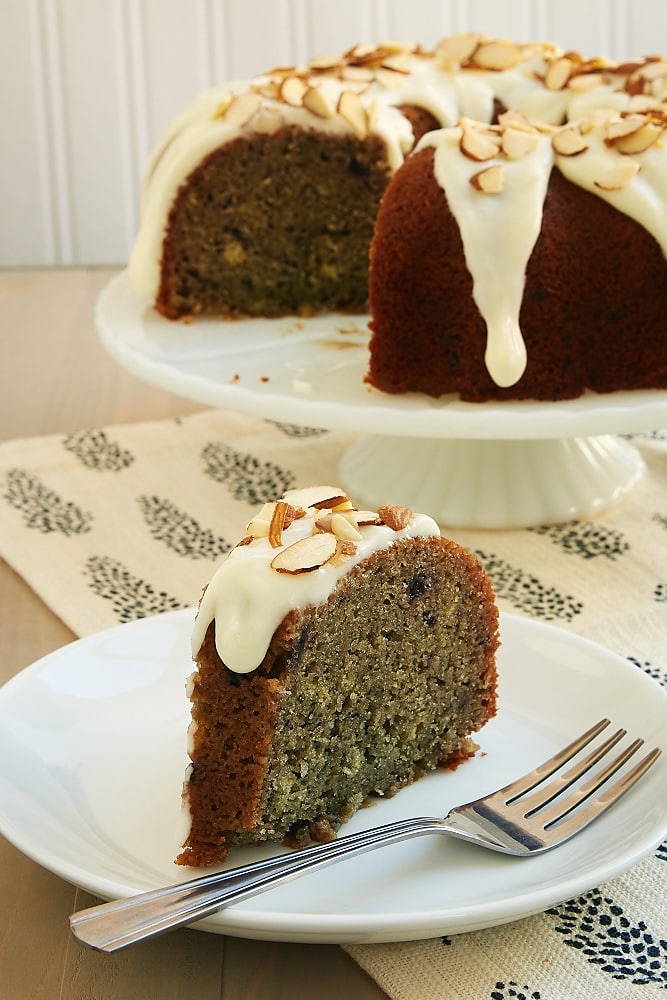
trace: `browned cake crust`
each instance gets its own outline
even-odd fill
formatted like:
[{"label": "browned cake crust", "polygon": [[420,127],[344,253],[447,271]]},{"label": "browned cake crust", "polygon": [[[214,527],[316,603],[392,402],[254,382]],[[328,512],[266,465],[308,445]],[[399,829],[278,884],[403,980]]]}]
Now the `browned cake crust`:
[{"label": "browned cake crust", "polygon": [[466,266],[460,234],[444,194],[433,174],[434,149],[426,148],[413,155],[396,175],[382,203],[371,252],[370,303],[372,311],[369,382],[387,392],[421,391],[435,397],[452,392],[469,401],[533,398],[552,401],[579,396],[586,388],[598,391],[667,387],[667,339],[662,334],[667,314],[667,262],[657,241],[633,219],[619,212],[600,198],[567,181],[556,168],[552,172],[544,208],[543,225],[528,265],[520,323],[528,354],[527,370],[514,387],[502,388],[493,383],[483,363],[487,329],[472,297],[472,280]]},{"label": "browned cake crust", "polygon": [[170,212],[163,248],[161,285],[155,307],[169,319],[205,312],[227,317],[301,315],[331,310],[362,311],[367,305],[368,248],[379,203],[389,178],[384,145],[376,135],[360,140],[349,134],[334,136],[288,126],[273,134],[239,138],[210,154],[182,186]]},{"label": "browned cake crust", "polygon": [[224,860],[230,846],[307,835],[325,839],[372,794],[389,794],[439,765],[454,764],[472,752],[469,736],[480,729],[496,712],[498,620],[491,584],[476,560],[456,543],[435,537],[400,541],[364,560],[345,577],[324,605],[290,613],[276,632],[261,667],[249,674],[234,674],[219,661],[211,625],[199,655],[192,696],[194,729],[191,772],[185,791],[192,815],[192,829],[178,863],[200,867]]}]

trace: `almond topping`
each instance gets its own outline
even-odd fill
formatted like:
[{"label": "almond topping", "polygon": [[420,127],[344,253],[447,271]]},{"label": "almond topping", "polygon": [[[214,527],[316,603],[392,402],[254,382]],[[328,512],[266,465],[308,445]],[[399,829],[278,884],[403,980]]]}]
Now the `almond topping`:
[{"label": "almond topping", "polygon": [[573,128],[565,128],[556,132],[552,139],[552,144],[556,153],[565,156],[571,156],[578,155],[584,152],[589,148],[588,144],[577,130]]},{"label": "almond topping", "polygon": [[364,139],[368,135],[369,125],[367,112],[359,97],[354,93],[350,91],[343,91],[340,96],[337,109],[338,113],[351,127],[355,135],[360,139]]},{"label": "almond topping", "polygon": [[309,69],[314,71],[325,72],[330,71],[340,66],[341,60],[340,56],[328,56],[324,55],[311,59],[308,64]]},{"label": "almond topping", "polygon": [[405,82],[405,74],[401,71],[384,67],[379,67],[375,73],[375,79],[385,89],[390,90],[400,86]]},{"label": "almond topping", "polygon": [[346,66],[343,70],[341,76],[346,81],[371,83],[374,77],[373,70],[365,66]]},{"label": "almond topping", "polygon": [[483,43],[477,48],[474,57],[474,64],[481,68],[500,71],[512,68],[521,60],[521,48],[517,43],[507,40],[497,40]]},{"label": "almond topping", "polygon": [[467,63],[473,56],[477,50],[480,44],[481,36],[476,34],[460,34],[450,36],[442,40],[436,47],[436,55],[446,64],[461,65]]},{"label": "almond topping", "polygon": [[326,119],[334,116],[334,108],[319,87],[311,87],[304,92],[302,104],[306,108],[318,117]]},{"label": "almond topping", "polygon": [[249,535],[255,538],[267,537],[268,535],[276,504],[273,502],[269,503],[265,503],[260,510],[248,524],[246,530]]},{"label": "almond topping", "polygon": [[363,510],[355,511],[356,522],[359,526],[378,525],[382,523],[377,513],[378,512]]},{"label": "almond topping", "polygon": [[247,124],[260,108],[262,99],[260,95],[251,91],[248,91],[232,100],[224,115],[224,119],[228,124],[242,127]]},{"label": "almond topping", "polygon": [[637,113],[622,115],[610,120],[607,125],[607,138],[612,141],[629,135],[639,130],[645,123],[644,115]]},{"label": "almond topping", "polygon": [[621,190],[629,184],[639,171],[639,164],[631,160],[624,160],[617,163],[594,181],[595,185],[603,190],[612,191],[617,190]]},{"label": "almond topping", "polygon": [[320,509],[329,509],[349,501],[347,497],[338,487],[323,485],[285,491],[282,499],[297,507],[307,508],[312,507]]},{"label": "almond topping", "polygon": [[552,91],[560,91],[565,87],[573,73],[575,66],[572,60],[566,57],[563,57],[551,63],[545,74],[545,84],[547,88]]},{"label": "almond topping", "polygon": [[475,189],[486,194],[496,194],[501,193],[504,187],[504,171],[502,165],[494,165],[483,170],[471,176],[470,182]]},{"label": "almond topping", "polygon": [[333,513],[331,519],[331,529],[336,537],[342,540],[352,541],[356,541],[361,538],[361,534],[355,523],[343,513]]},{"label": "almond topping", "polygon": [[646,81],[653,81],[667,75],[667,59],[656,59],[647,61],[640,69],[639,73]]},{"label": "almond topping", "polygon": [[464,126],[462,133],[460,145],[461,151],[468,157],[478,162],[482,162],[494,158],[499,153],[500,140],[498,136],[485,130],[485,132]]},{"label": "almond topping", "polygon": [[298,573],[314,571],[329,561],[335,553],[338,545],[336,537],[330,533],[318,533],[300,539],[277,554],[271,562],[271,567],[278,572],[297,574]]},{"label": "almond topping", "polygon": [[278,501],[275,505],[269,528],[268,536],[269,542],[272,548],[279,548],[282,544],[282,532],[284,527],[286,527],[286,516],[289,505],[282,501]]},{"label": "almond topping", "polygon": [[630,133],[614,141],[614,148],[619,152],[625,155],[630,155],[640,153],[646,150],[658,140],[662,133],[663,129],[653,122],[645,122],[641,127]]},{"label": "almond topping", "polygon": [[330,561],[331,565],[337,566],[341,566],[357,553],[357,547],[353,541],[345,540],[338,540],[336,550]]},{"label": "almond topping", "polygon": [[503,128],[512,128],[531,133],[535,133],[535,127],[527,117],[521,112],[511,109],[501,113],[498,117],[498,124]]},{"label": "almond topping", "polygon": [[501,146],[503,152],[508,159],[513,160],[517,160],[521,159],[536,149],[539,141],[539,134],[535,131],[530,132],[520,129],[509,127],[504,130],[502,135]]},{"label": "almond topping", "polygon": [[306,83],[299,76],[290,76],[282,81],[279,91],[279,96],[282,101],[290,106],[299,107],[302,105],[304,95],[307,89]]},{"label": "almond topping", "polygon": [[403,506],[391,505],[384,505],[378,508],[378,515],[382,522],[394,531],[400,531],[408,525],[413,515],[411,511]]}]

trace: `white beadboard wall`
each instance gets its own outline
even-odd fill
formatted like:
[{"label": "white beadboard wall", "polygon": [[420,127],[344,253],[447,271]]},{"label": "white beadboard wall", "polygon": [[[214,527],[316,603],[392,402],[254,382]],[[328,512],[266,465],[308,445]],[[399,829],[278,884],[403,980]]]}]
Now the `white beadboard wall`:
[{"label": "white beadboard wall", "polygon": [[354,43],[392,38],[432,44],[445,34],[470,30],[522,40],[548,39],[588,55],[633,56],[667,51],[667,3],[663,0],[0,0],[0,267],[121,264],[127,259],[137,224],[138,189],[149,149],[171,118],[205,88],[229,78],[246,78],[274,66],[303,61],[312,55],[338,52]]}]

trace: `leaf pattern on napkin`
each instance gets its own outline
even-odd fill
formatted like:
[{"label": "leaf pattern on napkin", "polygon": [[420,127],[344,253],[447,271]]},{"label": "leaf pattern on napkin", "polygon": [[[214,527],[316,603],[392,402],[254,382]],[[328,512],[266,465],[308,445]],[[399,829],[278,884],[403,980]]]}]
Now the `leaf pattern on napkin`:
[{"label": "leaf pattern on napkin", "polygon": [[88,584],[95,594],[111,602],[119,622],[123,623],[167,611],[181,609],[184,605],[165,591],[161,591],[145,580],[136,576],[120,561],[111,557],[102,555],[93,555],[86,561],[84,575],[88,577]]},{"label": "leaf pattern on napkin", "polygon": [[63,447],[77,458],[85,467],[99,471],[120,471],[130,466],[135,460],[133,454],[127,449],[122,448],[118,443],[110,439],[106,432],[101,429],[88,429],[67,434],[63,439]]},{"label": "leaf pattern on napkin", "polygon": [[586,560],[601,556],[613,561],[629,551],[630,545],[621,531],[607,527],[602,524],[594,522],[575,522],[553,525],[541,526],[528,529],[537,534],[545,536],[560,547],[565,553],[578,555]]},{"label": "leaf pattern on napkin", "polygon": [[491,579],[497,597],[506,599],[516,608],[545,620],[555,620],[570,621],[583,611],[583,604],[570,595],[560,593],[555,587],[546,586],[535,576],[520,567],[512,565],[504,559],[476,549],[475,554]]},{"label": "leaf pattern on napkin", "polygon": [[640,660],[631,654],[628,659],[634,664],[667,688],[667,668],[664,668],[659,665],[647,660]]},{"label": "leaf pattern on napkin", "polygon": [[618,980],[630,980],[636,985],[656,984],[667,989],[667,941],[651,930],[643,920],[632,921],[612,898],[604,895],[598,888],[547,911],[548,915],[555,917],[554,930],[564,936],[565,944],[578,950],[586,960]]},{"label": "leaf pattern on napkin", "polygon": [[516,981],[510,980],[508,982],[500,981],[496,982],[495,987],[489,995],[490,1000],[541,1000],[541,995],[539,991],[535,990],[529,992],[530,987],[526,985],[520,988]]},{"label": "leaf pattern on napkin", "polygon": [[295,438],[307,438],[324,435],[330,432],[326,429],[309,427],[286,422],[267,420],[266,423],[275,427],[288,437]]},{"label": "leaf pattern on napkin", "polygon": [[202,454],[204,465],[204,472],[214,480],[225,485],[234,499],[254,505],[258,505],[279,496],[296,483],[294,475],[271,462],[264,461],[249,453],[241,452],[230,446],[217,442],[211,442],[204,447]]},{"label": "leaf pattern on napkin", "polygon": [[37,476],[24,469],[17,468],[8,471],[5,487],[4,497],[9,504],[21,512],[27,527],[38,530],[45,534],[58,532],[66,536],[79,535],[90,531],[93,515],[72,502],[63,499]]},{"label": "leaf pattern on napkin", "polygon": [[215,535],[210,529],[204,528],[192,517],[180,509],[177,505],[166,499],[155,496],[141,495],[136,499],[151,534],[155,538],[165,543],[167,547],[179,555],[194,559],[218,557],[228,552],[233,546],[222,537]]}]

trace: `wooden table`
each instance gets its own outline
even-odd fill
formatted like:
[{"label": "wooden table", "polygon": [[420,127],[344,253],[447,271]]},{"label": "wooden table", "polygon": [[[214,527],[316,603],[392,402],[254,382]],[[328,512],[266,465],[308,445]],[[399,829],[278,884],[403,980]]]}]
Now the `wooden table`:
[{"label": "wooden table", "polygon": [[[96,900],[33,863],[0,837],[0,999],[7,1000],[140,1000],[182,998],[189,1000],[297,1000],[301,998],[373,1000],[386,996],[336,945],[306,945],[247,941],[185,929],[108,957],[81,947],[68,932],[68,914]],[[114,424],[173,417],[196,411],[197,406],[145,385],[116,366],[100,346],[95,333],[93,315],[95,299],[114,271],[93,270],[0,271],[0,439],[4,440]],[[0,684],[46,653],[71,641],[75,637],[6,564],[0,561]]]}]

